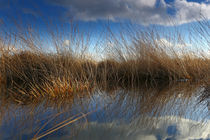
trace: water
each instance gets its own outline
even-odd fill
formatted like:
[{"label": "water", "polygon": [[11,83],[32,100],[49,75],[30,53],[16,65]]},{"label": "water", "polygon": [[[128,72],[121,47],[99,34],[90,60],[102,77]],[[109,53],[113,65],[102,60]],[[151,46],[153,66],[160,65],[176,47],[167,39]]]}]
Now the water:
[{"label": "water", "polygon": [[69,99],[45,99],[39,102],[25,105],[20,105],[14,102],[1,99],[0,104],[0,138],[4,140],[21,139],[30,139],[34,138],[41,139],[59,139],[98,140],[139,140],[143,139],[152,140],[166,140],[203,139],[210,140],[210,97],[204,86],[180,83],[179,84],[163,87],[149,88],[121,89],[123,88],[105,89],[97,89],[93,92],[82,96],[76,96]]}]

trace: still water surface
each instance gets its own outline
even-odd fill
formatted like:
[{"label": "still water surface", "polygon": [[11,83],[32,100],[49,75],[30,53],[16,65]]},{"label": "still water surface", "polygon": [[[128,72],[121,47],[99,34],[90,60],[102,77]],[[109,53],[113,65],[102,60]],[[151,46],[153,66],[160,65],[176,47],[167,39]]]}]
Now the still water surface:
[{"label": "still water surface", "polygon": [[25,105],[19,105],[14,102],[2,100],[0,100],[0,139],[4,140],[21,139],[30,139],[34,138],[41,139],[57,139],[100,140],[174,140],[203,139],[210,140],[210,94],[206,87],[202,85],[196,85],[179,83],[175,85],[165,87],[125,89],[120,88],[108,89],[97,89],[82,96],[75,96],[70,99],[46,99],[39,102]]}]

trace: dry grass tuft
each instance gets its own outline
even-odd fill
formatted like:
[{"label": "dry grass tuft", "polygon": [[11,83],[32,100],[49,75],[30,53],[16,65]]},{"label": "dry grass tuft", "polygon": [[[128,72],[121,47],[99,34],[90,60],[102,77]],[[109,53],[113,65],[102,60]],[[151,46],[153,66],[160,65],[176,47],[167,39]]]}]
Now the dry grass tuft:
[{"label": "dry grass tuft", "polygon": [[[55,40],[54,33],[52,40],[56,51],[50,53],[46,52],[39,46],[40,43],[35,33],[30,34],[30,30],[24,34],[15,34],[15,36],[10,35],[10,40],[6,40],[0,36],[0,77],[2,94],[5,94],[16,101],[21,103],[44,97],[49,97],[51,98],[72,96],[77,93],[87,92],[98,86],[103,86],[107,87],[112,86],[119,86],[130,87],[142,84],[158,84],[182,81],[209,81],[210,73],[210,58],[204,54],[202,50],[196,53],[196,48],[186,51],[176,47],[176,44],[180,43],[184,44],[181,34],[177,33],[178,35],[173,38],[169,38],[170,41],[176,43],[168,45],[159,40],[161,35],[153,31],[148,30],[144,32],[140,31],[133,31],[131,36],[131,30],[128,34],[124,33],[115,36],[111,33],[109,41],[110,46],[107,47],[106,44],[99,46],[108,50],[108,54],[101,52],[107,58],[100,61],[91,59],[86,56],[86,50],[88,50],[88,43],[89,37],[80,36],[79,32],[74,33],[77,38],[73,38],[69,41],[72,45],[65,47],[57,42],[62,42],[62,37]],[[208,34],[204,34],[207,41],[202,43],[207,44],[206,49],[208,48]],[[209,29],[209,24],[203,25],[199,28],[201,28]],[[14,37],[15,41],[8,42]],[[12,45],[12,50],[4,48],[11,48]],[[109,29],[107,32],[111,32]]]}]

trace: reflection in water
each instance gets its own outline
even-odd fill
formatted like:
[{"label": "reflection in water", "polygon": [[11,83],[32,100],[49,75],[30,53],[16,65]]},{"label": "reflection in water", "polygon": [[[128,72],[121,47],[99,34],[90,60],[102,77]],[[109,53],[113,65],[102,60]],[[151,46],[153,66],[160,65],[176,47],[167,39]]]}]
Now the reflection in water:
[{"label": "reflection in water", "polygon": [[164,116],[166,117],[154,118],[148,118],[149,120],[147,121],[152,121],[151,125],[149,126],[142,125],[142,118],[138,118],[134,121],[129,124],[119,124],[115,122],[109,123],[98,123],[94,122],[90,123],[87,127],[81,130],[75,138],[76,139],[82,140],[87,139],[96,140],[100,139],[101,140],[113,139],[117,140],[122,139],[131,139],[135,140],[144,139],[149,139],[153,140],[160,139],[192,139],[209,138],[210,122],[206,123],[207,124],[202,124],[199,122],[187,119],[177,117],[169,116]]},{"label": "reflection in water", "polygon": [[0,103],[0,139],[30,139],[34,137],[44,139],[95,139],[135,139],[158,139],[156,140],[165,139],[210,139],[210,117],[209,103],[210,99],[208,86],[202,85],[197,85],[184,83],[180,83],[175,85],[171,85],[166,87],[146,87],[127,89],[118,88],[110,89],[98,89],[81,97],[77,96],[70,99],[56,100],[51,99],[25,105],[18,105],[11,100],[1,98]]}]

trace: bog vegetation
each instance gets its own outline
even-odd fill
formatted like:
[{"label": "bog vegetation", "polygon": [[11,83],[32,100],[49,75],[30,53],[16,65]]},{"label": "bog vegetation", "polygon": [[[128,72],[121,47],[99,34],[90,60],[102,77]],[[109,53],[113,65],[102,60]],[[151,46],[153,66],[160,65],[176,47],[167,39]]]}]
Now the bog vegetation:
[{"label": "bog vegetation", "polygon": [[138,30],[137,27],[130,25],[123,26],[119,31],[112,31],[112,29],[106,26],[103,32],[104,34],[97,38],[93,36],[93,40],[91,43],[91,32],[80,32],[79,27],[72,24],[68,35],[62,30],[48,32],[47,39],[38,31],[30,26],[22,28],[16,24],[15,32],[7,31],[1,27],[2,32],[0,39],[0,80],[1,94],[20,103],[25,103],[41,99],[42,97],[57,98],[80,96],[91,91],[95,88],[102,87],[109,87],[113,86],[128,87],[138,86],[143,84],[150,85],[168,84],[181,81],[190,82],[196,81],[208,83],[210,76],[210,61],[209,50],[210,34],[209,29],[210,25],[208,21],[197,22],[197,23],[183,33],[174,27],[174,31],[170,33],[168,32],[160,32],[160,29],[150,28],[146,30]]}]

